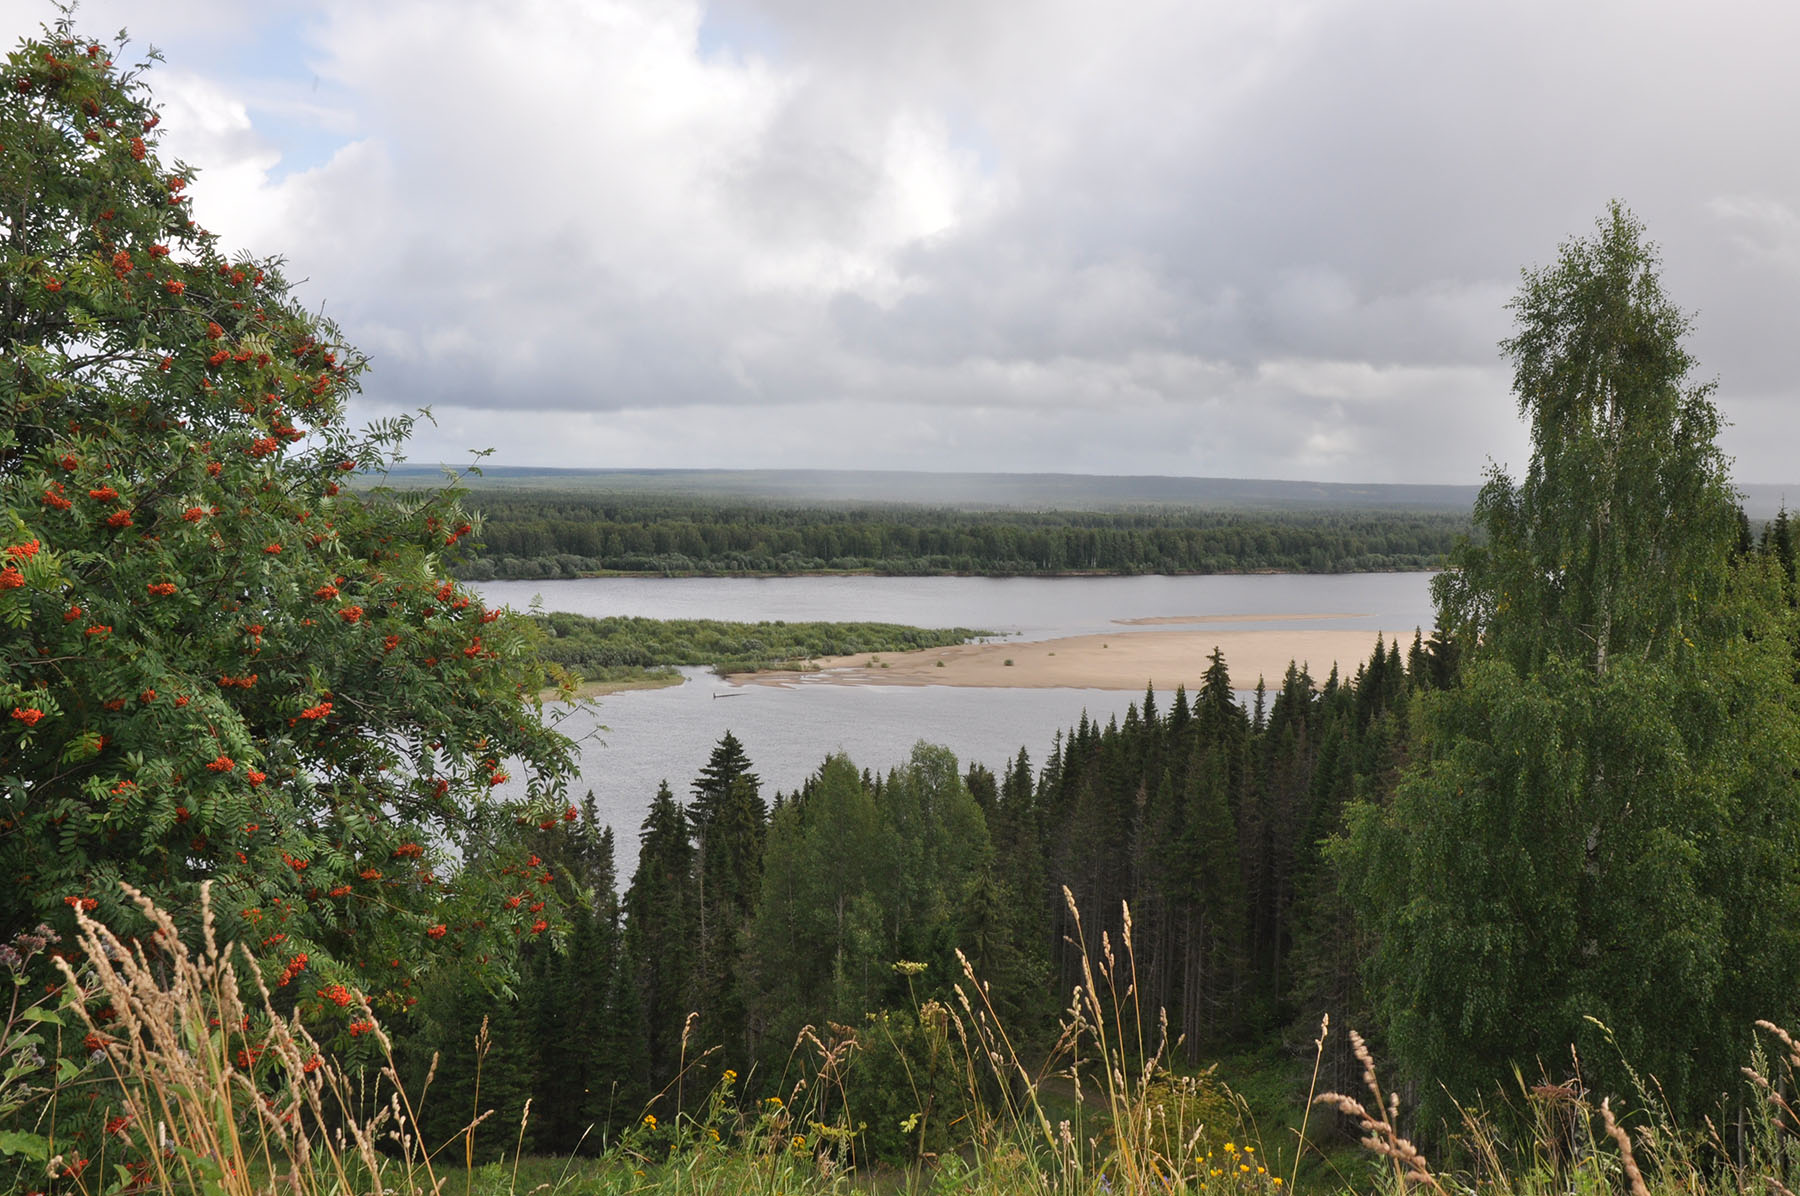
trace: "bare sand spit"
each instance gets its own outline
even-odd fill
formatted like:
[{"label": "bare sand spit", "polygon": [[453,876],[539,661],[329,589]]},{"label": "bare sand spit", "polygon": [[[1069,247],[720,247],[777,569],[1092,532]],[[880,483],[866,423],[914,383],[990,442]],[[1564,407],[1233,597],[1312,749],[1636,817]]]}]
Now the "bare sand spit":
[{"label": "bare sand spit", "polygon": [[1222,651],[1235,689],[1253,689],[1260,677],[1276,688],[1291,661],[1306,665],[1315,680],[1323,681],[1335,661],[1348,674],[1370,657],[1378,633],[1370,631],[1283,629],[1239,631],[1157,631],[1071,637],[1042,641],[971,644],[912,652],[821,658],[814,672],[771,672],[733,677],[736,682],[772,685],[829,684],[1141,690],[1152,683],[1160,692],[1172,692],[1178,684],[1197,689],[1215,647]]},{"label": "bare sand spit", "polygon": [[1365,618],[1369,615],[1365,613],[1272,613],[1206,614],[1182,616],[1151,616],[1111,620],[1117,624],[1127,626],[1173,625],[1294,621],[1314,621]]}]

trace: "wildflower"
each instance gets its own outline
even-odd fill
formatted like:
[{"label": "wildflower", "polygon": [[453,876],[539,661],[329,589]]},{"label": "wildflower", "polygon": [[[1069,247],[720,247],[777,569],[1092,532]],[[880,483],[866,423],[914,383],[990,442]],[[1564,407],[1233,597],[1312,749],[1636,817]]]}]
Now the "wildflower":
[{"label": "wildflower", "polygon": [[643,1124],[646,1128],[654,1130],[657,1124],[657,1120],[653,1114],[646,1113],[643,1119]]}]

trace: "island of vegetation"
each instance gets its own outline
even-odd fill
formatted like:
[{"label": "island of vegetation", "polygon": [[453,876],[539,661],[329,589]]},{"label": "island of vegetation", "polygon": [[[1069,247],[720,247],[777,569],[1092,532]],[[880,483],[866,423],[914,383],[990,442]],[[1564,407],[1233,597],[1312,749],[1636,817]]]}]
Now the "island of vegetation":
[{"label": "island of vegetation", "polygon": [[905,652],[959,645],[994,633],[962,628],[928,629],[878,622],[734,622],[698,619],[665,620],[624,616],[597,618],[560,611],[532,616],[547,634],[541,650],[546,659],[578,674],[586,693],[680,682],[679,666],[705,666],[723,675],[809,669],[817,658]]},{"label": "island of vegetation", "polygon": [[[796,791],[767,795],[740,743],[724,735],[679,800],[666,782],[648,801],[629,880],[541,695],[554,627],[485,603],[444,573],[445,552],[476,532],[458,491],[346,486],[392,462],[408,425],[344,426],[366,360],[293,298],[276,260],[224,255],[188,214],[189,173],[160,160],[157,113],[140,71],[64,17],[7,55],[0,124],[0,972],[12,982],[0,1031],[0,1189],[42,1194],[831,1193],[1286,1196],[1286,1192],[1756,1194],[1792,1191],[1800,1026],[1800,625],[1790,529],[1782,518],[1756,542],[1735,506],[1710,387],[1693,383],[1687,319],[1662,292],[1654,249],[1622,205],[1522,281],[1506,352],[1533,447],[1521,480],[1494,471],[1435,585],[1439,627],[1321,678],[1296,664],[1243,705],[1217,650],[1194,693],[1154,691],[1103,727],[1084,717],[1035,762],[1023,751],[993,769],[924,743],[884,774],[832,755]],[[735,630],[701,655],[764,657]]]}]

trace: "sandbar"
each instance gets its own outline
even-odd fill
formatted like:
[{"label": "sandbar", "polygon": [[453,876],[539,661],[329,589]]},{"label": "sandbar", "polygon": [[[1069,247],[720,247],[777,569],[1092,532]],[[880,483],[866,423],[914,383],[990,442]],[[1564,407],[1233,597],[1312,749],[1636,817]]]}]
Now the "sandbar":
[{"label": "sandbar", "polygon": [[1148,684],[1165,693],[1183,684],[1191,691],[1199,686],[1215,648],[1222,651],[1235,689],[1254,689],[1260,676],[1271,688],[1278,687],[1291,661],[1306,666],[1314,680],[1323,682],[1334,662],[1348,675],[1371,656],[1378,633],[1391,643],[1394,632],[1284,628],[1267,630],[1166,630],[1086,635],[1047,640],[965,644],[945,648],[817,659],[814,670],[733,676],[734,682],[772,685],[822,684],[1143,690]]},{"label": "sandbar", "polygon": [[1367,613],[1341,613],[1270,613],[1208,614],[1177,616],[1149,616],[1111,620],[1116,624],[1126,626],[1172,625],[1187,625],[1191,624],[1337,620],[1369,617]]}]

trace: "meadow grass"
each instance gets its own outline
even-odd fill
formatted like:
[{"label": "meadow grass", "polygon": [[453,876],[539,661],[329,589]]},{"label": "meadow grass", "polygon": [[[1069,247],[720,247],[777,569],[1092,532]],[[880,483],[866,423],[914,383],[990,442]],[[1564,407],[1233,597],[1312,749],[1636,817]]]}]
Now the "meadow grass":
[{"label": "meadow grass", "polygon": [[[1408,1135],[1400,1098],[1383,1086],[1370,1049],[1352,1032],[1364,1090],[1293,1101],[1281,1141],[1263,1143],[1246,1103],[1210,1072],[1174,1075],[1165,1018],[1138,1005],[1128,908],[1120,938],[1089,941],[1070,900],[1083,967],[1052,1052],[1027,1058],[1015,1045],[966,961],[954,1008],[929,1002],[920,1008],[954,1045],[968,1109],[959,1147],[899,1168],[857,1165],[858,1129],[845,1074],[859,1044],[853,1031],[802,1032],[788,1096],[745,1102],[727,1070],[702,1106],[659,1120],[652,1111],[595,1157],[532,1158],[519,1149],[527,1125],[497,1125],[480,1108],[482,1094],[405,1089],[381,1020],[361,1001],[351,1013],[381,1062],[355,1072],[323,1051],[297,1016],[281,1017],[252,955],[238,944],[220,946],[205,912],[196,944],[184,942],[170,916],[132,892],[154,929],[147,942],[125,941],[78,909],[78,950],[56,960],[65,980],[61,1007],[21,1004],[18,983],[0,1042],[0,1153],[18,1193],[125,1193],[452,1196],[584,1196],[826,1193],[1273,1196],[1299,1191],[1502,1196],[1788,1196],[1800,1124],[1800,1045],[1781,1027],[1760,1023],[1768,1044],[1744,1070],[1750,1096],[1730,1126],[1677,1127],[1658,1104],[1653,1080],[1631,1096],[1632,1114],[1572,1082],[1519,1084],[1516,1105],[1504,1118],[1471,1108],[1444,1144],[1456,1166],[1440,1169]],[[449,1100],[470,1110],[470,1122],[447,1142],[422,1141],[418,1114],[425,1100]],[[34,1082],[57,1035],[81,1034],[90,1064],[58,1063],[50,1083]],[[1363,1163],[1318,1165],[1346,1130],[1362,1136]],[[512,1147],[501,1161],[474,1167],[475,1143],[496,1134]],[[79,1114],[105,1123],[97,1137],[79,1137]],[[1314,1043],[1318,1057],[1331,1031],[1327,1019]]]}]

